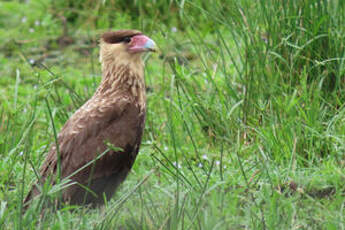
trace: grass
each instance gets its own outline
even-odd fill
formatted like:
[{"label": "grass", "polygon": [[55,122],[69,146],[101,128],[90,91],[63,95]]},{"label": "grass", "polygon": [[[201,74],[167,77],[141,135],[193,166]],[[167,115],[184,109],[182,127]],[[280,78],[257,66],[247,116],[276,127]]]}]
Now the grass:
[{"label": "grass", "polygon": [[[134,1],[63,1],[34,0],[24,3],[18,1],[0,2],[0,118],[0,151],[2,159],[0,163],[0,229],[9,229],[345,229],[345,144],[344,69],[345,53],[344,45],[345,3],[339,0],[331,1],[312,0],[304,1],[216,1]],[[100,80],[100,67],[98,61],[97,35],[108,29],[137,28],[151,36],[161,48],[162,54],[146,56],[146,80],[148,91],[148,112],[144,138],[140,152],[130,175],[117,192],[112,200],[99,210],[68,206],[56,211],[48,209],[41,213],[42,203],[63,187],[63,182],[52,188],[47,186],[39,200],[22,216],[22,200],[30,187],[55,135],[73,112],[93,94]]]}]

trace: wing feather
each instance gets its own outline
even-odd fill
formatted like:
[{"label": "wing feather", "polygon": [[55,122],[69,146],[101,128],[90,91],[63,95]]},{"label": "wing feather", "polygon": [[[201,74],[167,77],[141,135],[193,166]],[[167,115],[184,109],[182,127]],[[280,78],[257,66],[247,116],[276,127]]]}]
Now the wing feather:
[{"label": "wing feather", "polygon": [[[108,101],[101,101],[96,98],[92,98],[87,102],[66,122],[58,136],[62,178],[67,177],[77,170],[97,157],[97,155],[103,153],[107,148],[106,142],[110,143],[114,146],[122,148],[124,152],[116,152],[111,150],[96,162],[91,176],[91,166],[87,167],[71,178],[71,179],[85,185],[89,179],[94,180],[98,178],[105,178],[118,173],[122,181],[127,174],[122,173],[120,169],[125,169],[129,171],[137,154],[141,139],[145,117],[145,111],[143,112],[133,103],[126,96]],[[57,155],[56,146],[52,145],[47,157],[41,168],[41,182],[45,182],[48,176],[57,176]],[[73,199],[80,188],[74,185],[64,191],[64,199]],[[39,193],[37,186],[34,186],[25,201],[27,201]],[[50,178],[53,184],[56,178]]]}]

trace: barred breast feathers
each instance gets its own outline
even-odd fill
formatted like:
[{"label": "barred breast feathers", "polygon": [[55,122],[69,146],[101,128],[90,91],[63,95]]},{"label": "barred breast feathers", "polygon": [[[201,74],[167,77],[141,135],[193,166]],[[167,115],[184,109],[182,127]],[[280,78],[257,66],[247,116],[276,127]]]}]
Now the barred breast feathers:
[{"label": "barred breast feathers", "polygon": [[128,54],[121,45],[107,44],[101,41],[100,60],[102,67],[103,76],[102,77],[102,81],[95,95],[99,94],[103,94],[104,98],[111,98],[116,97],[121,95],[118,94],[128,95],[132,95],[138,105],[143,112],[146,106],[146,96],[145,92],[144,71],[143,73],[144,65],[141,59],[140,55],[128,55]]}]

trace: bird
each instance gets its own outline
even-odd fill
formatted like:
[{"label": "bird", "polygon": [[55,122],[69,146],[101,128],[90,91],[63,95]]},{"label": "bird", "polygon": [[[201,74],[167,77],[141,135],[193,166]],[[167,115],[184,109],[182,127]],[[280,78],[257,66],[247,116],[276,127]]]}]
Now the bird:
[{"label": "bird", "polygon": [[69,118],[60,131],[50,149],[39,172],[39,179],[33,186],[24,200],[25,207],[29,206],[33,199],[41,193],[42,186],[46,183],[55,184],[60,180],[68,178],[70,183],[62,189],[59,203],[66,203],[72,205],[89,205],[93,207],[102,205],[111,198],[118,186],[124,181],[131,169],[138,153],[144,129],[146,113],[146,98],[144,74],[144,63],[142,57],[144,53],[157,51],[157,47],[154,41],[140,31],[131,29],[127,30],[108,31],[102,34],[100,40],[100,53],[99,58],[102,70],[102,80],[92,97],[84,104]]}]

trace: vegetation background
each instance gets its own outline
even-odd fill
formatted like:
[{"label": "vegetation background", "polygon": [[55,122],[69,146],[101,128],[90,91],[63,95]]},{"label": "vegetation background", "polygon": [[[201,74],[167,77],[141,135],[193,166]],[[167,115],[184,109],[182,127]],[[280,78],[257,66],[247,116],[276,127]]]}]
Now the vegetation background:
[{"label": "vegetation background", "polygon": [[[0,1],[0,229],[272,229],[345,229],[345,0],[287,0],[225,0],[155,0],[151,1],[95,0],[18,0]],[[65,185],[43,188],[43,195],[22,215],[22,201],[30,186],[37,179],[36,174],[54,137],[71,114],[91,96],[99,83],[101,74],[98,59],[98,37],[103,31],[135,27],[154,39],[162,53],[147,56],[146,77],[148,100],[148,115],[142,147],[131,174],[106,207],[94,210],[83,207],[68,206],[56,211],[47,209],[42,213],[42,204]]]}]

